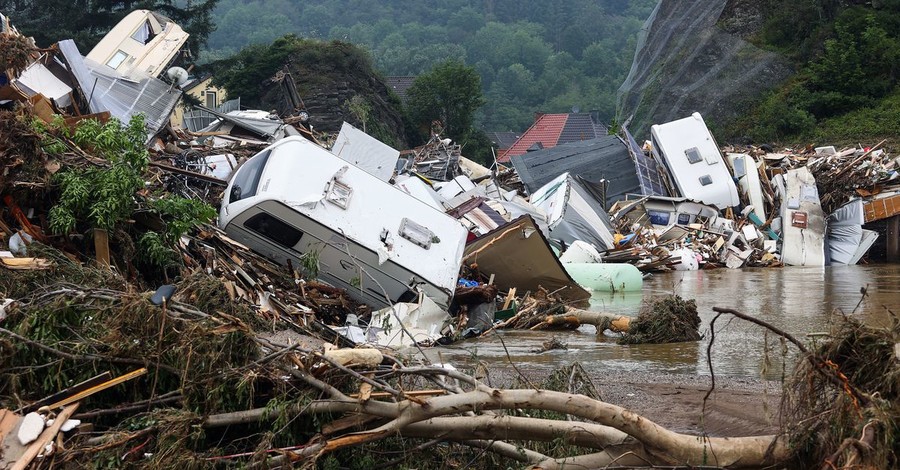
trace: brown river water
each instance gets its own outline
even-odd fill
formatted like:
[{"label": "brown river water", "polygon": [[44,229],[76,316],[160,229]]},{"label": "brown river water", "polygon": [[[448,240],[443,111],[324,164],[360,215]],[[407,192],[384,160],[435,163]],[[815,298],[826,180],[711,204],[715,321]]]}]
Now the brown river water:
[{"label": "brown river water", "polygon": [[[641,292],[622,294],[595,293],[591,301],[593,310],[635,316],[644,300],[672,293],[688,299],[695,299],[702,322],[700,329],[705,338],[698,342],[657,345],[618,345],[612,336],[597,333],[593,326],[585,325],[574,331],[557,332],[535,331],[502,331],[484,338],[466,340],[447,346],[429,349],[425,352],[432,361],[468,366],[478,359],[490,367],[507,367],[510,359],[521,368],[536,370],[550,370],[578,361],[594,373],[631,371],[649,373],[660,372],[708,376],[707,352],[710,322],[716,314],[712,306],[731,308],[757,317],[793,335],[802,341],[815,340],[817,333],[826,333],[841,311],[877,325],[886,325],[889,317],[887,308],[900,313],[900,265],[868,265],[816,268],[794,267],[733,270],[724,269],[656,274],[645,280]],[[783,361],[781,343],[771,334],[767,335],[762,328],[739,319],[724,315],[716,321],[711,361],[717,375],[774,379],[779,379],[783,372],[782,363],[792,364],[795,351],[789,347],[789,360]],[[541,343],[554,336],[569,348],[538,353]],[[862,298],[860,288],[867,288],[868,295],[857,308]]]}]

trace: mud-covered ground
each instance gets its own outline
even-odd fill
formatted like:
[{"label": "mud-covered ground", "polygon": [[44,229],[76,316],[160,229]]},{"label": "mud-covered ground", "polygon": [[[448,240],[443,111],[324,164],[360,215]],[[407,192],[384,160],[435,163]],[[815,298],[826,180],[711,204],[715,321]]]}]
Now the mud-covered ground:
[{"label": "mud-covered ground", "polygon": [[[627,408],[673,431],[691,434],[706,434],[712,437],[735,437],[776,433],[779,427],[778,418],[781,395],[781,384],[777,382],[735,377],[717,376],[714,390],[706,401],[705,412],[703,403],[711,382],[709,376],[638,372],[631,371],[617,375],[593,375],[591,379],[604,401]],[[514,382],[518,374],[510,366],[492,368],[489,373],[492,386],[502,386]],[[523,370],[524,374],[534,383],[539,383],[546,378],[546,371]]]}]

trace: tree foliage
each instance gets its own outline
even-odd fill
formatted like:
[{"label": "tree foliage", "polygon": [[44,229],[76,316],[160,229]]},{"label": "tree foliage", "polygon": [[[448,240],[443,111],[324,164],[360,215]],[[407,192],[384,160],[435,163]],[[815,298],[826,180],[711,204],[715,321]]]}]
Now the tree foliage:
[{"label": "tree foliage", "polygon": [[[439,0],[424,2],[411,0],[362,2],[355,0],[312,0],[298,3],[287,0],[219,0],[217,31],[210,36],[208,57],[224,59],[249,44],[266,44],[289,31],[300,37],[346,41],[367,49],[376,67],[386,76],[418,76],[447,61],[459,61],[474,67],[481,79],[486,104],[475,116],[476,126],[487,130],[526,129],[533,121],[534,112],[567,112],[575,105],[584,110],[599,110],[602,119],[612,119],[615,113],[615,93],[628,72],[635,47],[635,36],[657,1],[641,0],[543,2],[535,0]],[[517,88],[503,82],[510,75],[527,80],[526,88]]]},{"label": "tree foliage", "polygon": [[474,121],[475,112],[484,102],[481,91],[481,80],[475,69],[457,61],[448,61],[438,65],[428,72],[418,77],[407,92],[409,114],[413,122],[421,128],[428,129],[433,121],[440,121],[444,129],[444,133],[454,140],[460,141],[468,137]]},{"label": "tree foliage", "polygon": [[107,32],[129,13],[136,9],[146,9],[158,12],[172,19],[190,34],[188,45],[195,54],[206,45],[207,38],[216,29],[212,14],[219,0],[204,0],[183,2],[175,0],[154,0],[126,1],[104,0],[99,1],[77,0],[0,0],[0,11],[11,18],[16,27],[26,35],[33,36],[39,46],[48,46],[62,39],[73,39],[85,54],[98,43]]},{"label": "tree foliage", "polygon": [[[740,133],[756,140],[788,140],[813,137],[822,123],[828,122],[830,128],[840,127],[841,116],[847,116],[846,125],[858,129],[848,118],[868,108],[881,108],[880,101],[896,95],[900,78],[900,0],[879,2],[878,8],[859,6],[843,6],[835,1],[788,0],[775,7],[761,34],[764,44],[779,50],[793,50],[792,56],[799,62],[799,72],[794,78],[763,100],[744,121],[736,125],[732,133]],[[884,113],[866,113],[869,119],[887,118]],[[878,122],[868,121],[872,129],[884,129],[884,125]]]},{"label": "tree foliage", "polygon": [[95,157],[105,160],[105,164],[80,167],[67,167],[54,176],[59,198],[49,213],[49,227],[53,233],[66,235],[78,232],[85,233],[93,229],[112,231],[122,227],[140,209],[148,209],[157,214],[167,229],[161,232],[146,231],[136,235],[139,249],[138,257],[152,265],[163,266],[174,260],[172,247],[187,230],[195,224],[208,222],[216,216],[215,210],[205,202],[174,196],[158,198],[147,198],[137,195],[145,186],[144,174],[148,168],[149,156],[144,144],[146,137],[143,115],[137,115],[124,125],[114,118],[105,123],[92,119],[80,121],[75,129],[70,129],[59,116],[48,126],[35,119],[33,125],[42,138],[44,150],[52,155],[68,152],[73,145]]}]

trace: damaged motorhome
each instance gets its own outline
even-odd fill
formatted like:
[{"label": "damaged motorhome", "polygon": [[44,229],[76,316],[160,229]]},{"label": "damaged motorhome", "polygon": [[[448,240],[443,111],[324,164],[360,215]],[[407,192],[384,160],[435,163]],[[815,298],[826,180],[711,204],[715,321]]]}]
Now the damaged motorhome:
[{"label": "damaged motorhome", "polygon": [[739,205],[738,194],[730,173],[723,160],[717,144],[699,113],[694,113],[689,117],[663,124],[654,125],[651,129],[652,151],[655,158],[663,163],[670,174],[681,196],[715,206],[720,210]]},{"label": "damaged motorhome", "polygon": [[564,173],[533,193],[530,199],[531,204],[546,213],[549,227],[550,239],[562,245],[568,246],[578,240],[592,244],[597,250],[605,250],[614,247],[611,222],[589,181]]},{"label": "damaged motorhome", "polygon": [[145,10],[135,10],[119,21],[85,57],[98,64],[104,65],[124,77],[136,80],[147,77],[159,78],[175,61],[190,36],[178,24],[156,12]]},{"label": "damaged motorhome", "polygon": [[281,263],[305,268],[324,281],[347,290],[350,295],[373,306],[384,306],[415,299],[422,292],[444,308],[448,305],[455,289],[467,232],[456,220],[301,137],[288,137],[268,147],[239,168],[227,187],[220,213],[219,224],[231,237],[258,252]]}]

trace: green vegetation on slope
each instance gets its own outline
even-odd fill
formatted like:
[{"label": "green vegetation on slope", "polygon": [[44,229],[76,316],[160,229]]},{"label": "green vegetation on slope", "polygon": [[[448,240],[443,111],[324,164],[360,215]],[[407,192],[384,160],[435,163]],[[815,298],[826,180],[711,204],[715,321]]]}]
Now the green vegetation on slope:
[{"label": "green vegetation on slope", "polygon": [[897,106],[900,80],[900,0],[879,1],[878,8],[859,6],[842,7],[834,1],[791,0],[778,3],[759,36],[762,45],[789,55],[798,62],[798,74],[763,100],[743,119],[733,125],[727,134],[746,136],[756,141],[865,140],[897,135],[900,130],[900,110]]},{"label": "green vegetation on slope", "polygon": [[250,44],[266,44],[287,33],[309,38],[333,39],[354,43],[369,51],[376,67],[384,75],[420,75],[449,60],[457,60],[474,67],[480,76],[486,100],[478,121],[487,130],[523,130],[533,122],[534,112],[567,112],[574,106],[599,110],[603,119],[611,121],[615,110],[615,95],[631,64],[635,36],[657,0],[634,0],[547,2],[532,0],[496,0],[489,2],[470,0],[401,1],[317,0],[298,2],[287,0],[220,0],[216,13],[218,28],[210,37],[206,58],[223,59]]},{"label": "green vegetation on slope", "polygon": [[219,0],[200,0],[185,2],[174,0],[117,1],[113,0],[92,1],[78,0],[0,0],[0,12],[10,17],[13,25],[25,35],[34,37],[39,47],[46,47],[60,40],[73,38],[83,54],[87,54],[113,26],[135,9],[146,9],[158,12],[172,19],[191,35],[188,44],[195,55],[206,43],[206,39],[215,28],[212,12]]}]

